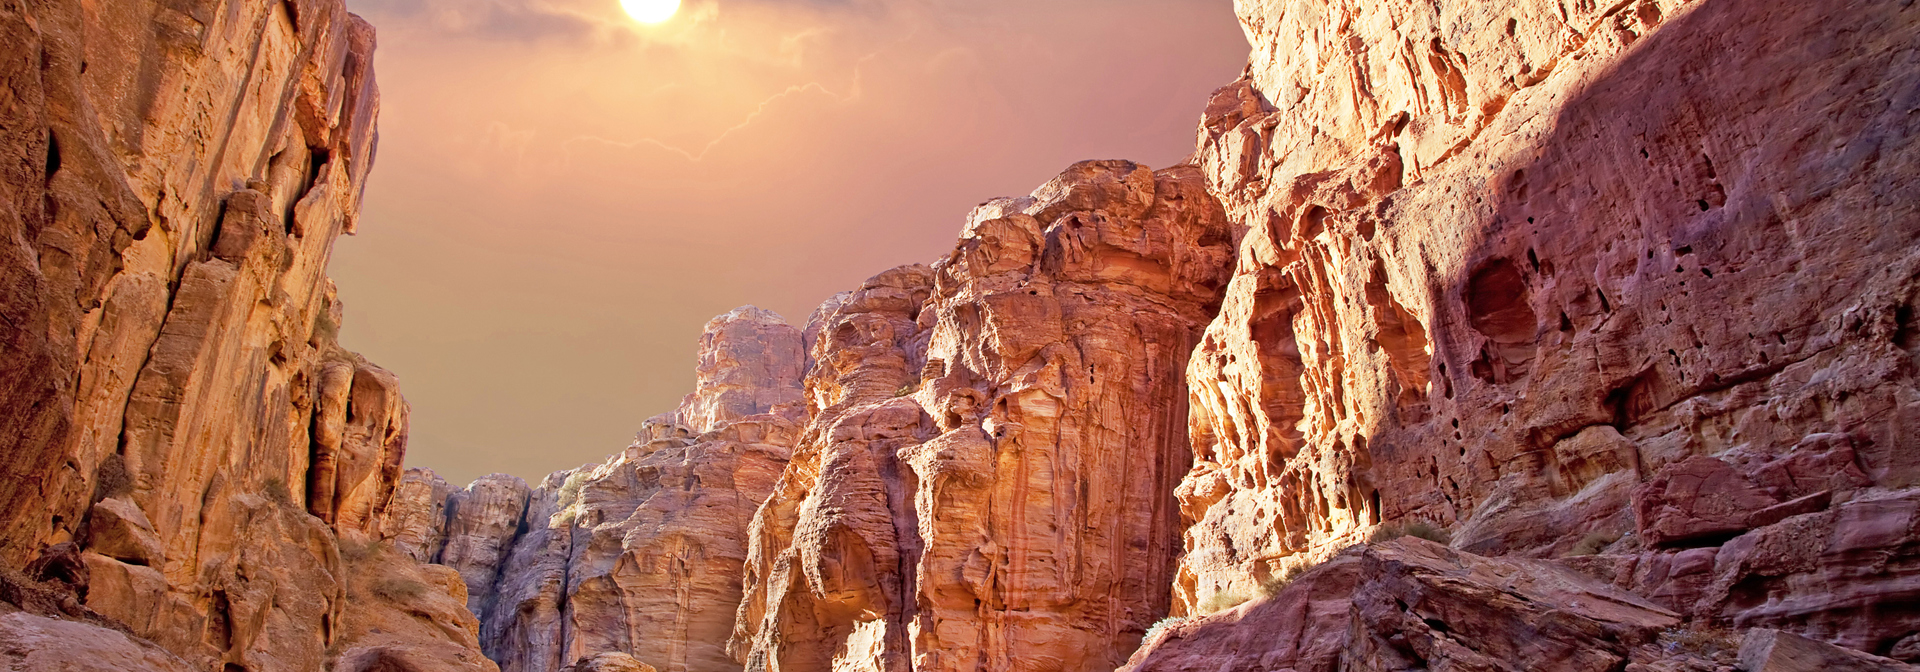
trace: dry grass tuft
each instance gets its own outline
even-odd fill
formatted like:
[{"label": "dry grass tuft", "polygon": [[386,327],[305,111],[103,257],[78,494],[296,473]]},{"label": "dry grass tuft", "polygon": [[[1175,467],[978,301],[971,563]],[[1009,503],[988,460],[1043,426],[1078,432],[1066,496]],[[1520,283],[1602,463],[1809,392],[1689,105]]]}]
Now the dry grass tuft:
[{"label": "dry grass tuft", "polygon": [[377,540],[355,541],[343,538],[339,543],[340,556],[348,562],[359,562],[375,558],[382,552],[384,544]]},{"label": "dry grass tuft", "polygon": [[267,478],[263,485],[264,492],[270,500],[284,507],[292,507],[296,505],[291,492],[286,483],[282,478],[276,476]]},{"label": "dry grass tuft", "polygon": [[426,594],[428,587],[420,581],[402,577],[382,577],[374,580],[369,591],[375,596],[388,602],[401,603],[415,601]]},{"label": "dry grass tuft", "polygon": [[1406,536],[1412,536],[1445,545],[1450,541],[1450,532],[1424,520],[1414,520],[1401,523],[1384,524],[1376,528],[1368,540],[1374,543],[1384,542]]},{"label": "dry grass tuft", "polygon": [[1609,546],[1618,541],[1623,536],[1618,533],[1603,531],[1596,531],[1587,535],[1568,552],[1567,556],[1589,556],[1598,554]]},{"label": "dry grass tuft", "polygon": [[1192,617],[1180,616],[1169,616],[1158,621],[1151,626],[1146,632],[1143,638],[1143,642],[1150,642],[1160,633],[1165,630],[1179,625],[1187,621],[1191,620]]},{"label": "dry grass tuft", "polygon": [[1251,600],[1253,596],[1237,589],[1230,588],[1215,592],[1197,604],[1195,609],[1201,614],[1214,614],[1238,606]]}]

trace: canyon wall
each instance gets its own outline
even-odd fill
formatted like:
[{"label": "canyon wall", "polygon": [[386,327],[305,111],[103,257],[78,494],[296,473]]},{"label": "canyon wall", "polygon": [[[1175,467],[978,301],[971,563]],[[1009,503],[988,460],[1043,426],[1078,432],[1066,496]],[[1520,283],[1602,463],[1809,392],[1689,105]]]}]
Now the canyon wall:
[{"label": "canyon wall", "polygon": [[799,432],[802,373],[806,364],[801,333],[772,312],[745,306],[710,321],[700,343],[696,387],[676,411],[649,419],[633,444],[604,463],[558,472],[532,487],[514,476],[492,475],[454,492],[428,470],[410,469],[386,525],[397,546],[419,559],[452,567],[464,580],[472,613],[481,617],[484,649],[506,672],[555,672],[604,654],[627,655],[668,672],[739,670],[725,647],[740,600],[748,523],[784,467]]},{"label": "canyon wall", "polygon": [[[1209,101],[1196,159],[1243,239],[1223,305],[1188,368],[1195,461],[1178,492],[1188,527],[1175,590],[1178,614],[1206,614],[1222,595],[1254,595],[1388,526],[1420,521],[1449,531],[1456,552],[1559,560],[1641,595],[1698,627],[1780,628],[1865,651],[1919,659],[1920,459],[1915,317],[1920,261],[1914,133],[1920,129],[1920,12],[1900,0],[1825,3],[1640,0],[1617,2],[1240,2],[1235,7],[1254,48],[1248,72]],[[1398,640],[1409,664],[1436,663],[1445,633],[1411,623]],[[1241,669],[1142,658],[1140,669]],[[1414,599],[1395,607],[1409,614],[1434,606]]]},{"label": "canyon wall", "polygon": [[603,463],[555,473],[533,488],[500,474],[454,492],[426,470],[409,470],[385,524],[400,550],[453,568],[464,578],[487,652],[508,672],[550,672],[616,653],[665,671],[771,670],[1109,670],[1122,663],[1150,624],[1168,612],[1179,526],[1173,489],[1189,464],[1182,371],[1226,284],[1233,238],[1226,217],[1191,165],[1157,172],[1123,160],[1077,163],[1028,197],[994,200],[973,211],[953,254],[933,264],[893,268],[828,301],[798,330],[769,312],[747,306],[714,319],[701,339],[697,386],[675,412],[650,419],[633,446]]},{"label": "canyon wall", "polygon": [[53,599],[9,599],[0,639],[20,643],[0,655],[37,669],[128,669],[124,665],[236,670],[494,669],[477,651],[476,626],[446,574],[363,543],[378,534],[403,461],[408,413],[392,375],[336,345],[343,312],[324,271],[334,239],[354,229],[360,196],[373,160],[378,96],[372,73],[373,31],[336,0],[75,3],[28,0],[0,5],[5,151],[0,170],[0,381],[0,564],[27,571],[6,576],[6,595],[36,595],[50,581],[61,588]]},{"label": "canyon wall", "polygon": [[955,251],[932,266],[895,268],[823,307],[808,328],[813,364],[807,387],[812,419],[772,496],[753,519],[745,599],[732,645],[751,670],[1107,670],[1116,666],[1167,606],[1178,521],[1171,491],[1187,463],[1181,371],[1223,288],[1231,235],[1223,213],[1190,166],[1156,172],[1123,160],[1079,163],[1026,198],[993,200],[972,212]]}]

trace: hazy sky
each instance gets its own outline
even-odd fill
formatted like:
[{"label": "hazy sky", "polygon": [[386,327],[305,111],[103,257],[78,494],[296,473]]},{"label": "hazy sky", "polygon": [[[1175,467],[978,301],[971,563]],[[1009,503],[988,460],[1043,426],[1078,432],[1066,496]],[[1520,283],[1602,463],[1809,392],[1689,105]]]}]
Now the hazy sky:
[{"label": "hazy sky", "polygon": [[1249,51],[1227,0],[687,0],[676,18],[656,27],[630,22],[615,0],[349,0],[349,6],[379,28],[380,146],[357,236],[340,240],[330,269],[348,309],[342,342],[399,375],[412,411],[408,466],[427,466],[459,484],[493,471],[537,479],[552,471],[598,461],[626,446],[644,418],[672,409],[691,387],[697,336],[710,317],[747,303],[773,309],[798,325],[819,302],[888,267],[937,259],[950,249],[969,208],[992,197],[1026,193],[1077,159],[1128,158],[1159,168],[1186,158],[1208,93],[1236,77]]}]

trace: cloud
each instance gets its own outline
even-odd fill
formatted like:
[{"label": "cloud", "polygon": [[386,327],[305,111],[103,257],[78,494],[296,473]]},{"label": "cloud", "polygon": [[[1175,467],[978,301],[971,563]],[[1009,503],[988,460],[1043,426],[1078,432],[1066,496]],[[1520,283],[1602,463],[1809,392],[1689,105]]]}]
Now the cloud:
[{"label": "cloud", "polygon": [[566,41],[606,39],[609,32],[618,28],[617,20],[618,4],[610,0],[599,2],[584,0],[351,0],[351,9],[383,29],[416,30],[494,40],[517,41],[561,40]]},{"label": "cloud", "polygon": [[842,104],[853,102],[861,97],[860,72],[856,69],[850,91],[844,94],[834,92],[817,81],[792,86],[763,100],[740,122],[725,129],[695,152],[652,137],[627,142],[589,135],[576,136],[563,142],[563,147],[569,148],[578,143],[591,143],[623,149],[633,149],[644,146],[651,146],[674,154],[694,163],[702,162],[708,154],[735,133],[745,130],[777,103],[786,98],[807,93],[816,93]]},{"label": "cloud", "polygon": [[[550,41],[567,42],[584,45],[632,42],[637,27],[625,17],[617,0],[350,0],[351,9],[385,30],[416,30],[488,40],[524,42]],[[870,19],[886,15],[891,7],[918,3],[923,0],[683,0],[682,17],[675,21],[683,26],[711,23],[724,13],[802,12],[862,15]]]}]

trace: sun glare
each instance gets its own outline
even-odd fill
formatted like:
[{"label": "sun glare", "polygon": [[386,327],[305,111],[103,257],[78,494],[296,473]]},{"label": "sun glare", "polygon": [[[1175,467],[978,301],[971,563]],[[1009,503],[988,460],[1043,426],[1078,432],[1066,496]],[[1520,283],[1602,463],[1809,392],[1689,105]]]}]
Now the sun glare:
[{"label": "sun glare", "polygon": [[621,0],[622,7],[633,19],[642,23],[653,24],[663,22],[669,19],[674,15],[681,4],[680,0]]}]

